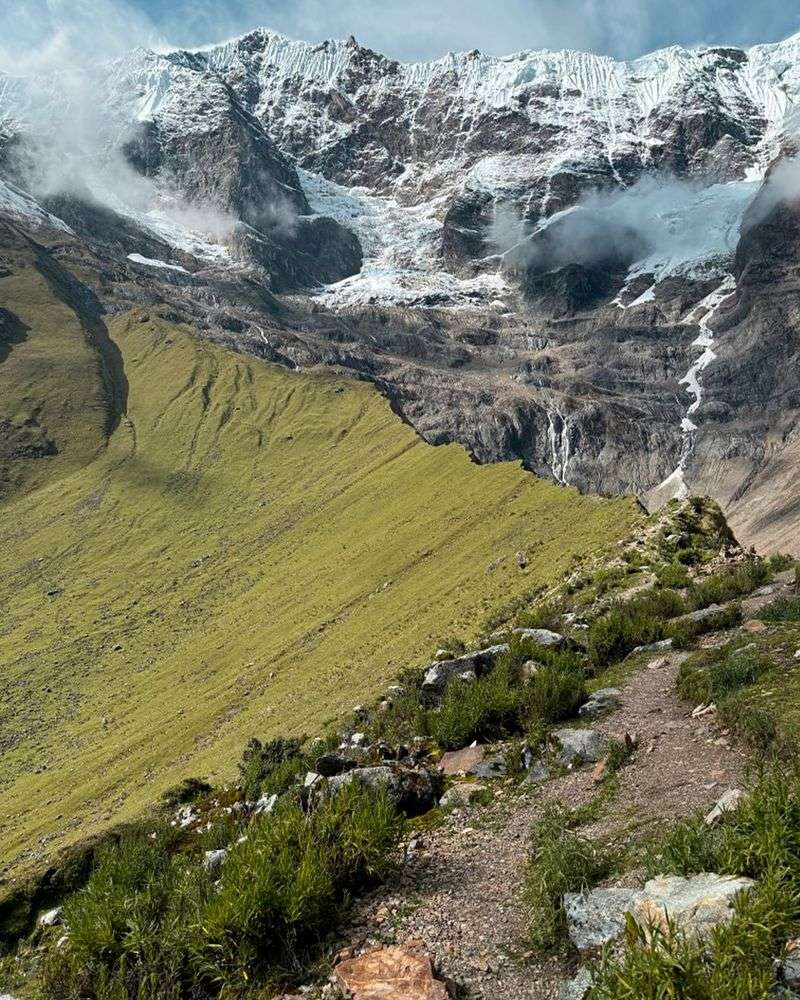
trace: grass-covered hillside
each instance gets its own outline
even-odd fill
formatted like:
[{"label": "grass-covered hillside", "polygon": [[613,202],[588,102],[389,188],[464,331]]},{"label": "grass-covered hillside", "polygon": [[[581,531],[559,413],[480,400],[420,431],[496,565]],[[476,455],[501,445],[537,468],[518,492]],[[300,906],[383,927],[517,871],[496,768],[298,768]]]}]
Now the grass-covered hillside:
[{"label": "grass-covered hillside", "polygon": [[[315,733],[359,700],[371,698],[405,666],[421,662],[445,635],[472,635],[491,612],[563,573],[573,557],[621,535],[637,515],[632,503],[588,498],[537,480],[515,465],[475,466],[458,446],[432,448],[393,415],[386,401],[365,384],[311,373],[290,373],[200,340],[190,330],[139,309],[103,322],[72,287],[40,266],[0,278],[0,294],[14,332],[0,361],[0,415],[21,428],[33,416],[58,449],[55,455],[11,450],[6,460],[13,486],[0,506],[0,857],[12,877],[69,843],[137,812],[185,775],[226,776],[251,735]],[[522,570],[515,555],[522,550],[528,559]]]}]

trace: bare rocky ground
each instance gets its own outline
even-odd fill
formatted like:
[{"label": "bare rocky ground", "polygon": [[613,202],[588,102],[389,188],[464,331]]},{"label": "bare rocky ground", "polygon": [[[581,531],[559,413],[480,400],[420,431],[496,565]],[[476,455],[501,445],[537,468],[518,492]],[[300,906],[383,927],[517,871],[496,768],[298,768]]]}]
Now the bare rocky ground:
[{"label": "bare rocky ground", "polygon": [[[539,785],[518,785],[517,780],[498,782],[490,805],[454,810],[440,827],[418,834],[409,841],[404,862],[395,879],[359,902],[342,939],[345,955],[386,943],[422,945],[435,961],[441,974],[472,1000],[542,1000],[554,998],[575,969],[568,957],[545,959],[533,953],[526,942],[526,916],[522,895],[531,824],[547,801],[556,800],[573,809],[595,803],[581,832],[592,839],[625,846],[645,837],[659,825],[711,807],[724,791],[742,784],[747,758],[716,725],[714,713],[693,718],[692,707],[680,702],[675,693],[676,674],[687,652],[647,656],[621,687],[622,703],[618,710],[593,724],[595,730],[607,736],[635,735],[636,750],[618,774],[612,792],[594,779],[591,767],[578,768]],[[755,610],[774,599],[786,580],[743,602],[745,624]],[[729,638],[729,632],[704,637],[703,646],[720,644]]]}]

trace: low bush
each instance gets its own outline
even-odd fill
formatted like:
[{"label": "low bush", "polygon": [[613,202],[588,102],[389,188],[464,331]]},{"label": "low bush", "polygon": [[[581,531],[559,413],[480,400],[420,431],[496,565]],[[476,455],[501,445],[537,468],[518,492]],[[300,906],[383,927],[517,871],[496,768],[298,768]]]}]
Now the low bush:
[{"label": "low bush", "polygon": [[725,647],[719,649],[701,651],[687,658],[681,666],[677,680],[678,694],[685,700],[697,703],[715,702],[719,706],[721,702],[744,687],[751,685],[775,665],[767,657],[754,650]]},{"label": "low bush", "polygon": [[427,717],[427,728],[433,738],[445,749],[460,749],[475,740],[484,741],[498,738],[519,731],[521,726],[520,715],[523,692],[521,685],[515,682],[511,663],[504,661],[498,663],[491,672],[471,684],[455,680],[448,684],[441,705],[436,709],[429,711]]},{"label": "low bush", "polygon": [[278,738],[263,744],[253,737],[246,746],[239,767],[241,783],[246,797],[256,800],[262,792],[279,793],[285,791],[305,766],[301,740],[296,738]]},{"label": "low bush", "polygon": [[687,568],[682,563],[665,563],[656,569],[655,574],[658,582],[662,587],[676,589],[683,589],[689,586],[690,578]]},{"label": "low bush", "polygon": [[756,613],[755,617],[767,622],[781,623],[782,622],[800,622],[800,596],[796,597],[780,598],[774,601]]},{"label": "low bush", "polygon": [[652,590],[626,603],[616,605],[591,623],[586,635],[587,648],[592,662],[598,666],[605,666],[622,659],[638,646],[659,641],[665,637],[667,619],[686,613],[686,603],[672,590]]},{"label": "low bush", "polygon": [[747,690],[743,690],[725,699],[718,707],[720,722],[734,732],[739,739],[752,749],[764,754],[774,750],[778,741],[778,725],[773,711],[767,706],[755,703]]},{"label": "low bush", "polygon": [[284,800],[273,814],[251,823],[245,840],[232,847],[216,883],[197,861],[175,850],[171,828],[127,837],[100,853],[87,885],[64,903],[64,918],[71,932],[66,946],[51,953],[42,967],[43,996],[52,1000],[190,1000],[239,995],[254,984],[275,984],[302,971],[330,929],[348,895],[387,873],[403,824],[386,796],[351,787],[306,815],[298,805]]},{"label": "low bush", "polygon": [[767,562],[759,558],[753,558],[735,566],[726,568],[701,580],[694,582],[689,589],[688,598],[692,610],[697,610],[713,604],[724,604],[748,594],[772,580],[774,574]]},{"label": "low bush", "polygon": [[548,725],[573,716],[586,699],[585,674],[581,667],[565,658],[565,660],[543,664],[525,687],[521,707],[522,721],[525,729],[530,731],[543,725]]},{"label": "low bush", "polygon": [[590,888],[613,871],[616,859],[612,852],[596,845],[570,828],[571,816],[562,807],[551,803],[546,806],[541,816],[532,826],[532,851],[526,867],[524,894],[529,917],[529,936],[534,947],[546,951],[555,949],[565,937],[566,922],[562,901],[564,893]]},{"label": "low bush", "polygon": [[564,610],[563,604],[555,600],[549,601],[541,601],[530,608],[520,613],[517,617],[517,624],[523,628],[545,628],[557,631],[561,626],[562,617]]}]

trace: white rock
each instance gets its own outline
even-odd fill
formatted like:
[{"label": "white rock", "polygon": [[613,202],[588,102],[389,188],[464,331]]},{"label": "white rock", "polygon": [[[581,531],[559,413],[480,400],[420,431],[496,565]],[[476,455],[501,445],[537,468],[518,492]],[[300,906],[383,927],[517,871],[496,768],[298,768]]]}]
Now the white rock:
[{"label": "white rock", "polygon": [[39,918],[38,922],[41,927],[52,927],[58,925],[62,922],[61,912],[61,907],[55,907],[43,913]]},{"label": "white rock", "polygon": [[719,821],[724,813],[735,809],[741,800],[745,797],[745,793],[739,789],[729,789],[723,794],[709,813],[705,816],[705,823],[711,825]]},{"label": "white rock", "polygon": [[263,793],[256,803],[254,810],[254,814],[258,815],[265,814],[269,814],[273,811],[278,800],[278,795]]},{"label": "white rock", "polygon": [[224,848],[221,849],[208,851],[205,852],[203,865],[206,870],[214,876],[218,873],[228,856],[228,850]]},{"label": "white rock", "polygon": [[634,905],[633,916],[641,926],[646,927],[654,924],[666,931],[668,918],[675,922],[682,931],[691,936],[705,936],[715,926],[730,919],[733,913],[732,906],[734,898],[738,893],[749,889],[755,884],[752,879],[744,877],[722,876],[712,872],[688,877],[671,876],[652,879],[645,884],[644,891]]}]

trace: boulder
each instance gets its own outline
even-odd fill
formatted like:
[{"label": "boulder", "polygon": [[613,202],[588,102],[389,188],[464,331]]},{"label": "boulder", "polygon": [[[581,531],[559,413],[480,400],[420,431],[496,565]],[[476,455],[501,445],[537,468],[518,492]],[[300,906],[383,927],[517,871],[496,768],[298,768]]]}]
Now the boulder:
[{"label": "boulder", "polygon": [[655,925],[666,931],[668,918],[672,920],[689,936],[706,935],[714,926],[731,918],[734,897],[740,892],[750,889],[755,884],[753,880],[745,877],[722,876],[714,873],[705,873],[689,877],[671,876],[652,879],[646,883],[643,892],[634,904],[632,912],[634,917],[641,926]]},{"label": "boulder", "polygon": [[705,823],[711,825],[719,821],[722,817],[724,813],[735,810],[741,800],[745,797],[745,793],[739,789],[729,789],[723,794],[709,813],[705,816]]},{"label": "boulder", "polygon": [[788,987],[795,990],[800,990],[800,939],[792,939],[785,945],[785,956],[779,964],[778,969],[781,981]]},{"label": "boulder", "polygon": [[563,904],[567,920],[569,938],[578,951],[585,952],[600,948],[619,937],[625,929],[625,913],[631,912],[642,893],[638,890],[627,888],[601,888],[582,893],[568,893],[564,895]]},{"label": "boulder", "polygon": [[423,950],[410,947],[389,946],[340,962],[335,969],[336,981],[344,993],[356,1000],[447,1000],[448,994],[445,984],[435,978],[430,958]]},{"label": "boulder", "polygon": [[567,640],[565,636],[561,634],[547,629],[539,628],[514,628],[513,634],[523,639],[531,640],[542,646],[557,649],[562,649],[567,644]]},{"label": "boulder", "polygon": [[622,698],[620,690],[614,688],[605,688],[595,691],[579,709],[579,715],[584,718],[593,719],[615,710],[620,707]]},{"label": "boulder", "polygon": [[461,750],[444,753],[438,764],[439,769],[445,776],[453,776],[467,773],[476,765],[484,761],[485,747],[478,745],[474,745]]},{"label": "boulder", "polygon": [[485,786],[478,783],[465,783],[452,785],[441,798],[439,802],[440,807],[445,808],[462,808],[467,807],[473,803],[485,790]]},{"label": "boulder", "polygon": [[598,762],[604,757],[606,742],[605,738],[595,731],[590,729],[561,729],[553,731],[551,738],[557,746],[557,759],[562,766],[583,762]]},{"label": "boulder", "polygon": [[440,696],[451,679],[458,678],[470,680],[476,678],[491,669],[498,657],[508,649],[508,644],[499,644],[452,659],[441,660],[430,664],[426,671],[422,685],[422,693],[431,696]]},{"label": "boulder", "polygon": [[423,814],[435,805],[438,797],[439,783],[434,775],[425,768],[416,769],[393,766],[386,764],[355,769],[327,780],[327,794],[336,795],[343,788],[354,784],[362,788],[376,790],[385,789],[390,799],[398,810],[410,817]]},{"label": "boulder", "polygon": [[724,610],[723,605],[713,604],[706,607],[670,619],[670,624],[700,623],[715,618],[718,614]]}]

